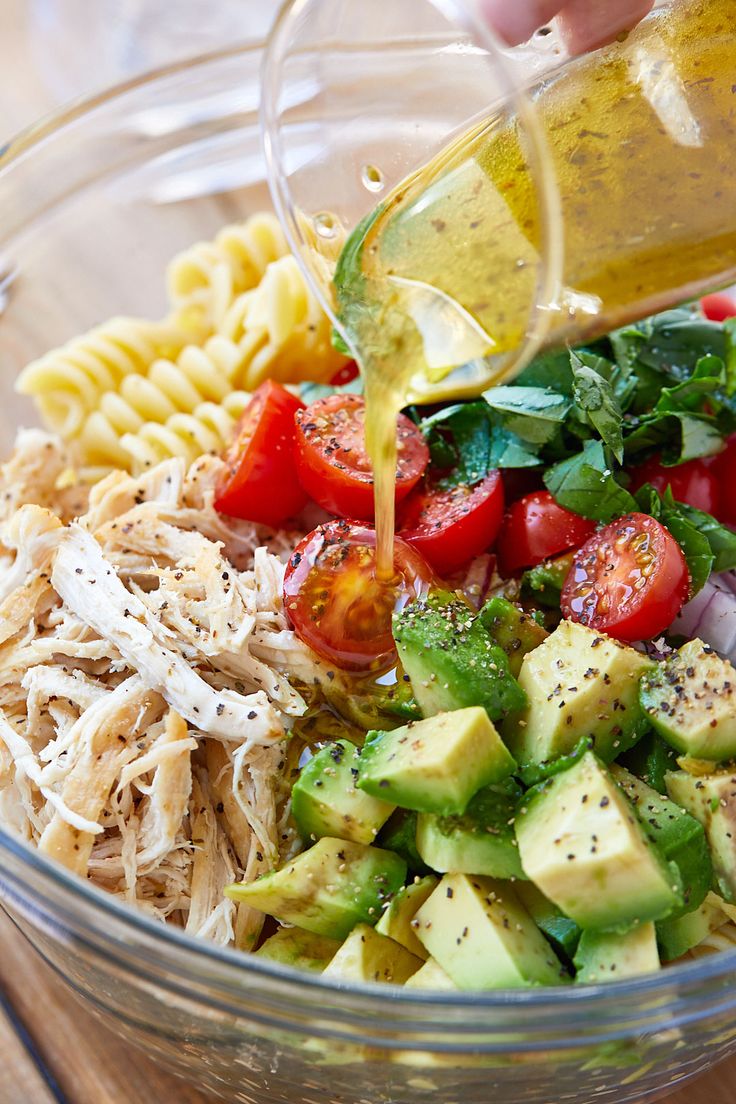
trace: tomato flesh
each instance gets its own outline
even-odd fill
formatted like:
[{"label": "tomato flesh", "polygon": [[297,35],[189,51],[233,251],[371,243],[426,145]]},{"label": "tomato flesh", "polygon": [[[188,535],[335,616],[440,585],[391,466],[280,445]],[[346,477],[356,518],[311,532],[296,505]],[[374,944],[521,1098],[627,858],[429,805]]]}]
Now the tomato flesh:
[{"label": "tomato flesh", "polygon": [[[366,449],[364,421],[365,403],[362,397],[351,394],[336,394],[316,401],[296,414],[296,466],[299,479],[306,492],[326,510],[341,517],[372,520],[374,516],[373,479],[372,465]],[[396,475],[396,502],[402,501],[417,484],[429,462],[429,450],[419,429],[409,418],[400,414],[397,421],[398,461]]]},{"label": "tomato flesh", "polygon": [[549,492],[545,490],[531,493],[513,503],[505,517],[499,538],[497,550],[501,572],[508,575],[536,565],[571,549],[580,547],[595,531],[596,524],[560,506]]},{"label": "tomato flesh", "polygon": [[268,380],[256,390],[238,422],[233,441],[224,456],[226,470],[217,485],[214,504],[218,512],[276,527],[300,512],[308,500],[294,469],[293,456],[295,430],[294,416],[305,404],[279,384]]},{"label": "tomato flesh", "polygon": [[284,578],[284,605],[296,633],[314,652],[338,668],[349,671],[384,670],[395,661],[396,653],[392,632],[392,614],[411,602],[426,595],[433,581],[432,570],[420,554],[398,537],[394,542],[394,574],[388,581],[377,577],[375,566],[376,548],[375,530],[363,524],[336,519],[320,526],[302,540],[290,558]]},{"label": "tomato flesh", "polygon": [[707,295],[701,299],[701,307],[705,315],[710,321],[721,322],[736,316],[736,296],[725,292],[719,292]]},{"label": "tomato flesh", "polygon": [[496,539],[502,520],[504,508],[504,490],[499,471],[493,471],[480,482],[472,486],[462,485],[446,489],[428,482],[416,489],[406,501],[401,512],[400,537],[419,551],[439,574],[449,574],[488,549]]},{"label": "tomato flesh", "polygon": [[715,515],[719,520],[732,527],[736,527],[736,433],[727,440],[725,450],[716,457],[712,463],[711,470],[717,479],[721,490],[719,503]]},{"label": "tomato flesh", "polygon": [[702,460],[697,459],[675,466],[667,467],[662,464],[658,457],[654,457],[640,466],[632,470],[630,490],[635,493],[644,484],[649,483],[663,496],[669,485],[676,500],[711,514],[717,513],[721,496],[718,478],[710,466]]},{"label": "tomato flesh", "polygon": [[688,598],[689,578],[686,562],[680,547],[665,527],[648,515],[634,512],[606,526],[589,539],[576,554],[561,595],[561,608],[565,617],[623,641],[630,642],[656,637],[669,627]]},{"label": "tomato flesh", "polygon": [[337,371],[329,381],[331,386],[336,387],[344,386],[354,381],[360,375],[358,366],[355,361],[349,361],[341,367]]}]

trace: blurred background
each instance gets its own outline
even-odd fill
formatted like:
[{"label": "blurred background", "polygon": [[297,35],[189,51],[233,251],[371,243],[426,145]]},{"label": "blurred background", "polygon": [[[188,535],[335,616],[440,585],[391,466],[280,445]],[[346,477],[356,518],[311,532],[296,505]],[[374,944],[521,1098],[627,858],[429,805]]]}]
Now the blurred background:
[{"label": "blurred background", "polygon": [[2,47],[2,68],[0,72],[0,144],[58,104],[90,93],[150,69],[198,53],[241,42],[264,37],[280,4],[277,0],[155,0],[0,0],[0,43]]}]

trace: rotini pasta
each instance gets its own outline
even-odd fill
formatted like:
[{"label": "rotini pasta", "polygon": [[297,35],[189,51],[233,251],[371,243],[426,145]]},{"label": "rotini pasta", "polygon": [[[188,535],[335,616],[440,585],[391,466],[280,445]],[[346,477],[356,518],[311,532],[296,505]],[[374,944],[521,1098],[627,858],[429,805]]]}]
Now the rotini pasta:
[{"label": "rotini pasta", "polygon": [[27,366],[16,381],[16,391],[33,397],[48,428],[67,440],[78,434],[87,416],[95,410],[103,394],[117,389],[124,378],[132,373],[144,373],[157,358],[177,355],[187,338],[172,325],[122,317],[116,318],[34,361]]},{"label": "rotini pasta", "polygon": [[170,264],[167,273],[168,292],[171,304],[184,318],[199,317],[211,329],[215,329],[237,296],[257,286],[269,264],[288,253],[288,246],[277,217],[269,213],[261,213],[253,216],[243,223],[225,227],[212,242],[202,242],[179,254]]},{"label": "rotini pasta", "polygon": [[205,452],[219,452],[230,442],[237,421],[251,397],[247,392],[233,391],[222,403],[204,402],[190,414],[179,412],[173,415],[164,423],[148,422],[133,433],[124,434],[120,441],[120,447],[126,455],[126,467],[137,475],[166,458],[180,457],[190,464]]}]

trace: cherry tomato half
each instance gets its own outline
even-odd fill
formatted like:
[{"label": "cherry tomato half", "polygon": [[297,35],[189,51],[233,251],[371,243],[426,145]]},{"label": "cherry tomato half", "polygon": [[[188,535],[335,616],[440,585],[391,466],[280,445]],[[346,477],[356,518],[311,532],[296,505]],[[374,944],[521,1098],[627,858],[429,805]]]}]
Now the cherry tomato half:
[{"label": "cherry tomato half", "polygon": [[353,359],[338,369],[329,382],[332,387],[340,387],[352,382],[360,375],[357,363]]},{"label": "cherry tomato half", "polygon": [[296,633],[316,653],[340,669],[354,671],[386,669],[395,659],[395,647],[392,634],[392,613],[426,594],[433,580],[432,570],[423,558],[405,542],[397,538],[394,547],[394,575],[388,580],[378,579],[375,568],[376,530],[362,524],[335,519],[317,528],[300,542],[288,562],[284,582],[284,605]]},{"label": "cherry tomato half", "polygon": [[502,526],[497,548],[501,573],[507,575],[531,567],[571,549],[580,547],[595,531],[594,523],[560,506],[549,491],[536,491],[513,503],[507,513]]},{"label": "cherry tomato half", "polygon": [[632,493],[648,482],[662,495],[670,485],[674,499],[711,514],[717,513],[720,497],[720,491],[718,478],[709,465],[702,460],[698,459],[669,467],[663,466],[658,457],[654,457],[630,472],[632,481],[630,488]]},{"label": "cherry tomato half", "polygon": [[606,526],[591,537],[576,554],[561,595],[561,608],[565,617],[624,641],[631,642],[655,637],[668,628],[688,598],[689,578],[686,562],[680,547],[665,527],[648,515],[634,512]]},{"label": "cherry tomato half", "polygon": [[736,316],[736,297],[726,292],[718,292],[707,295],[701,299],[701,307],[705,315],[710,321],[721,322]]},{"label": "cherry tomato half", "polygon": [[720,500],[714,516],[729,526],[736,527],[736,433],[727,440],[726,449],[712,461],[710,469],[718,481],[720,489]]},{"label": "cherry tomato half", "polygon": [[400,537],[418,550],[440,574],[449,574],[489,548],[498,534],[504,512],[504,496],[503,483],[499,472],[493,470],[485,479],[473,486],[462,485],[445,490],[428,482],[418,487],[404,503],[401,513]]},{"label": "cherry tomato half", "polygon": [[[364,424],[365,403],[363,398],[352,394],[335,394],[314,402],[296,415],[296,465],[299,478],[307,493],[326,510],[341,517],[371,520],[374,516],[372,464],[366,450]],[[396,478],[396,502],[402,501],[417,484],[429,462],[429,450],[420,431],[408,417],[399,414],[397,424],[398,460]]]},{"label": "cherry tomato half", "polygon": [[234,439],[224,457],[227,468],[216,489],[215,508],[222,513],[276,527],[299,512],[308,500],[294,469],[293,456],[295,429],[293,415],[305,405],[281,385],[270,380],[265,382],[255,391],[236,428]]}]

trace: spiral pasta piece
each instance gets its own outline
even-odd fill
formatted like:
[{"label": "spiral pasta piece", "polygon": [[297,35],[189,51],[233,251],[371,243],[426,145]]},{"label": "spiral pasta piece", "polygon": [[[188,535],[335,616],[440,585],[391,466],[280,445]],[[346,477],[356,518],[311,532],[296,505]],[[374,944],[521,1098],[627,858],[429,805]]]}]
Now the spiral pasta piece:
[{"label": "spiral pasta piece", "polygon": [[[214,405],[230,401],[243,359],[242,351],[236,344],[217,334],[209,339],[203,347],[187,346],[176,360],[159,359],[153,362],[146,375],[135,373],[124,378],[118,389],[109,391],[100,398],[98,406],[86,419],[77,444],[78,458],[83,465],[106,465],[130,468],[131,450],[122,445],[121,437],[141,432],[147,425],[156,423],[163,426],[177,415],[192,415],[204,404]],[[209,444],[210,438],[200,433],[204,445],[203,452],[220,446],[222,435],[218,436],[216,445]],[[209,413],[210,423],[214,416]]]},{"label": "spiral pasta piece", "polygon": [[74,437],[81,429],[85,419],[97,406],[101,396],[106,392],[117,389],[126,376],[136,373],[144,373],[157,358],[177,355],[187,338],[173,325],[120,317],[102,325],[33,361],[21,372],[16,382],[16,389],[19,393],[33,397],[47,427],[67,440]]},{"label": "spiral pasta piece", "polygon": [[205,452],[220,452],[228,445],[233,435],[237,421],[251,397],[247,392],[234,391],[221,403],[204,402],[190,414],[179,412],[173,415],[164,423],[148,422],[135,432],[124,434],[120,441],[120,446],[127,456],[126,468],[136,475],[167,458],[180,457],[190,464]]},{"label": "spiral pasta piece", "polygon": [[243,223],[227,226],[210,242],[201,242],[179,254],[170,264],[167,271],[167,287],[172,306],[185,317],[200,316],[211,329],[215,329],[237,296],[257,286],[270,263],[287,254],[288,246],[277,217],[265,212],[254,215]]},{"label": "spiral pasta piece", "polygon": [[219,328],[220,334],[239,345],[243,359],[237,379],[238,387],[252,391],[267,378],[293,383],[309,380],[327,382],[348,360],[332,347],[332,327],[293,256],[288,255],[269,265],[258,287],[238,297],[225,315]]}]

